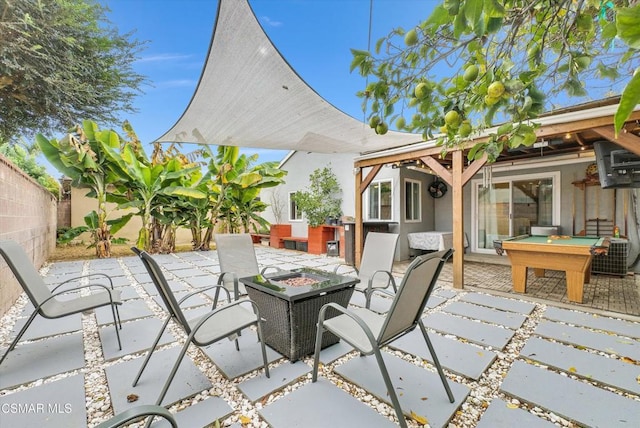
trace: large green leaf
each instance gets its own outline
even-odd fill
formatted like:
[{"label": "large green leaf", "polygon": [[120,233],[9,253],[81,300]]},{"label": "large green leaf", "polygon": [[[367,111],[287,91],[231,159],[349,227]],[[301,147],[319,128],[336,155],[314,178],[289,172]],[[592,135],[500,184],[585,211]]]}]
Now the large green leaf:
[{"label": "large green leaf", "polygon": [[71,178],[74,178],[78,175],[79,171],[76,167],[72,167],[65,163],[62,157],[56,140],[49,140],[41,134],[36,134],[36,142],[47,159],[55,168],[63,174]]},{"label": "large green leaf", "polygon": [[638,68],[634,74],[634,75],[625,88],[622,94],[618,108],[614,116],[614,123],[616,135],[622,128],[625,122],[634,110],[637,105],[640,104],[640,68]]},{"label": "large green leaf", "polygon": [[110,226],[110,231],[112,235],[114,235],[126,225],[135,214],[134,213],[130,213],[118,219],[108,220],[107,222]]},{"label": "large green leaf", "polygon": [[203,199],[207,197],[206,193],[203,192],[197,189],[177,186],[170,186],[163,189],[163,194],[170,195],[175,195],[198,199]]},{"label": "large green leaf", "polygon": [[617,34],[619,38],[623,40],[626,44],[635,49],[640,49],[640,4],[637,5],[629,8],[621,8],[617,10],[616,19]]}]

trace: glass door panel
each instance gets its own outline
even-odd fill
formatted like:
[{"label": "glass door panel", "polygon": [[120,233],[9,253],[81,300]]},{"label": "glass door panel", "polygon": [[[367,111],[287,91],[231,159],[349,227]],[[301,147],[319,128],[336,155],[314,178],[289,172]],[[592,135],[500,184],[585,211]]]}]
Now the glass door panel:
[{"label": "glass door panel", "polygon": [[513,188],[513,194],[512,198],[513,204],[513,235],[529,234],[532,225],[552,225],[553,209],[553,180],[550,178],[538,179],[515,181],[512,182]]},{"label": "glass door panel", "polygon": [[485,188],[478,184],[478,213],[477,226],[478,234],[477,239],[478,245],[478,249],[489,249],[493,250],[493,240],[510,236],[510,205],[511,189],[509,181],[500,183],[492,183],[490,187]]}]

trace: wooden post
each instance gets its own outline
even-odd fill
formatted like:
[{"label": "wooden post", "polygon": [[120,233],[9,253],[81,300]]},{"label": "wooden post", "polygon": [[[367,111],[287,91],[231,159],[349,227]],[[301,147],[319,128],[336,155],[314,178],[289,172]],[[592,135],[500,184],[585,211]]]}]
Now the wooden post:
[{"label": "wooden post", "polygon": [[464,183],[463,179],[464,159],[462,150],[457,150],[452,153],[453,160],[452,183],[452,200],[453,222],[453,246],[454,250],[453,259],[453,288],[464,289],[464,222],[463,187]]},{"label": "wooden post", "polygon": [[361,168],[357,167],[354,169],[355,175],[355,217],[356,217],[354,226],[355,228],[355,240],[354,244],[355,250],[355,261],[354,259],[355,266],[359,267],[361,262],[363,243],[363,218],[362,195],[363,191],[362,174]]}]

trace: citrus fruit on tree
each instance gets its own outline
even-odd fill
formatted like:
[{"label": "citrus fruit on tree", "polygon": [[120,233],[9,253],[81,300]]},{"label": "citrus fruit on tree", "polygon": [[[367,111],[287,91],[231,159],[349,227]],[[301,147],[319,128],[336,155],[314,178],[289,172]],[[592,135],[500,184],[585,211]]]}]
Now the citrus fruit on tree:
[{"label": "citrus fruit on tree", "polygon": [[381,122],[376,126],[375,130],[377,134],[382,135],[386,134],[388,130],[388,126],[386,123],[382,122]]},{"label": "citrus fruit on tree", "polygon": [[594,25],[593,22],[593,18],[587,14],[581,13],[576,18],[576,25],[577,29],[584,32],[588,32],[592,30]]},{"label": "citrus fruit on tree", "polygon": [[426,83],[422,82],[417,85],[416,86],[414,90],[414,94],[417,99],[422,99],[429,95],[430,91],[428,86]]},{"label": "citrus fruit on tree", "polygon": [[460,124],[461,120],[460,115],[457,111],[453,110],[449,110],[445,115],[445,122],[447,126],[453,128],[457,128]]},{"label": "citrus fruit on tree", "polygon": [[487,95],[494,98],[498,98],[502,96],[503,95],[505,91],[505,87],[503,83],[499,81],[495,81],[490,84],[487,90]]},{"label": "citrus fruit on tree", "polygon": [[405,43],[407,46],[411,46],[415,45],[418,41],[418,35],[416,30],[414,29],[410,29],[405,35],[404,39]]},{"label": "citrus fruit on tree", "polygon": [[404,118],[405,117],[400,116],[396,121],[396,128],[399,130],[401,130],[405,128],[406,122]]},{"label": "citrus fruit on tree", "polygon": [[369,124],[371,128],[375,129],[377,126],[381,121],[379,116],[374,116],[370,118]]},{"label": "citrus fruit on tree", "polygon": [[484,98],[485,103],[487,106],[491,106],[497,103],[501,99],[498,97],[493,97],[489,95],[486,95]]},{"label": "citrus fruit on tree", "polygon": [[464,120],[461,124],[459,128],[458,133],[462,138],[467,137],[471,134],[472,128],[471,124],[468,120]]},{"label": "citrus fruit on tree", "polygon": [[479,72],[479,68],[477,65],[473,64],[468,66],[465,70],[463,77],[465,81],[470,82],[471,82],[475,81],[478,76]]}]

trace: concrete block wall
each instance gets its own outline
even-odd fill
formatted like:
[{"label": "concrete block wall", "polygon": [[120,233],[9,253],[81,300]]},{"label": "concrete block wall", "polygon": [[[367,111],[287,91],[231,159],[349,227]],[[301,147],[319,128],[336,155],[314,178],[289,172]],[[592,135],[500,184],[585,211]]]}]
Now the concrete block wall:
[{"label": "concrete block wall", "polygon": [[[18,242],[27,252],[37,268],[41,267],[55,248],[57,221],[57,201],[55,197],[6,158],[0,155],[0,240],[12,240]],[[21,294],[22,289],[4,261],[0,256],[0,316],[6,312]]]}]

